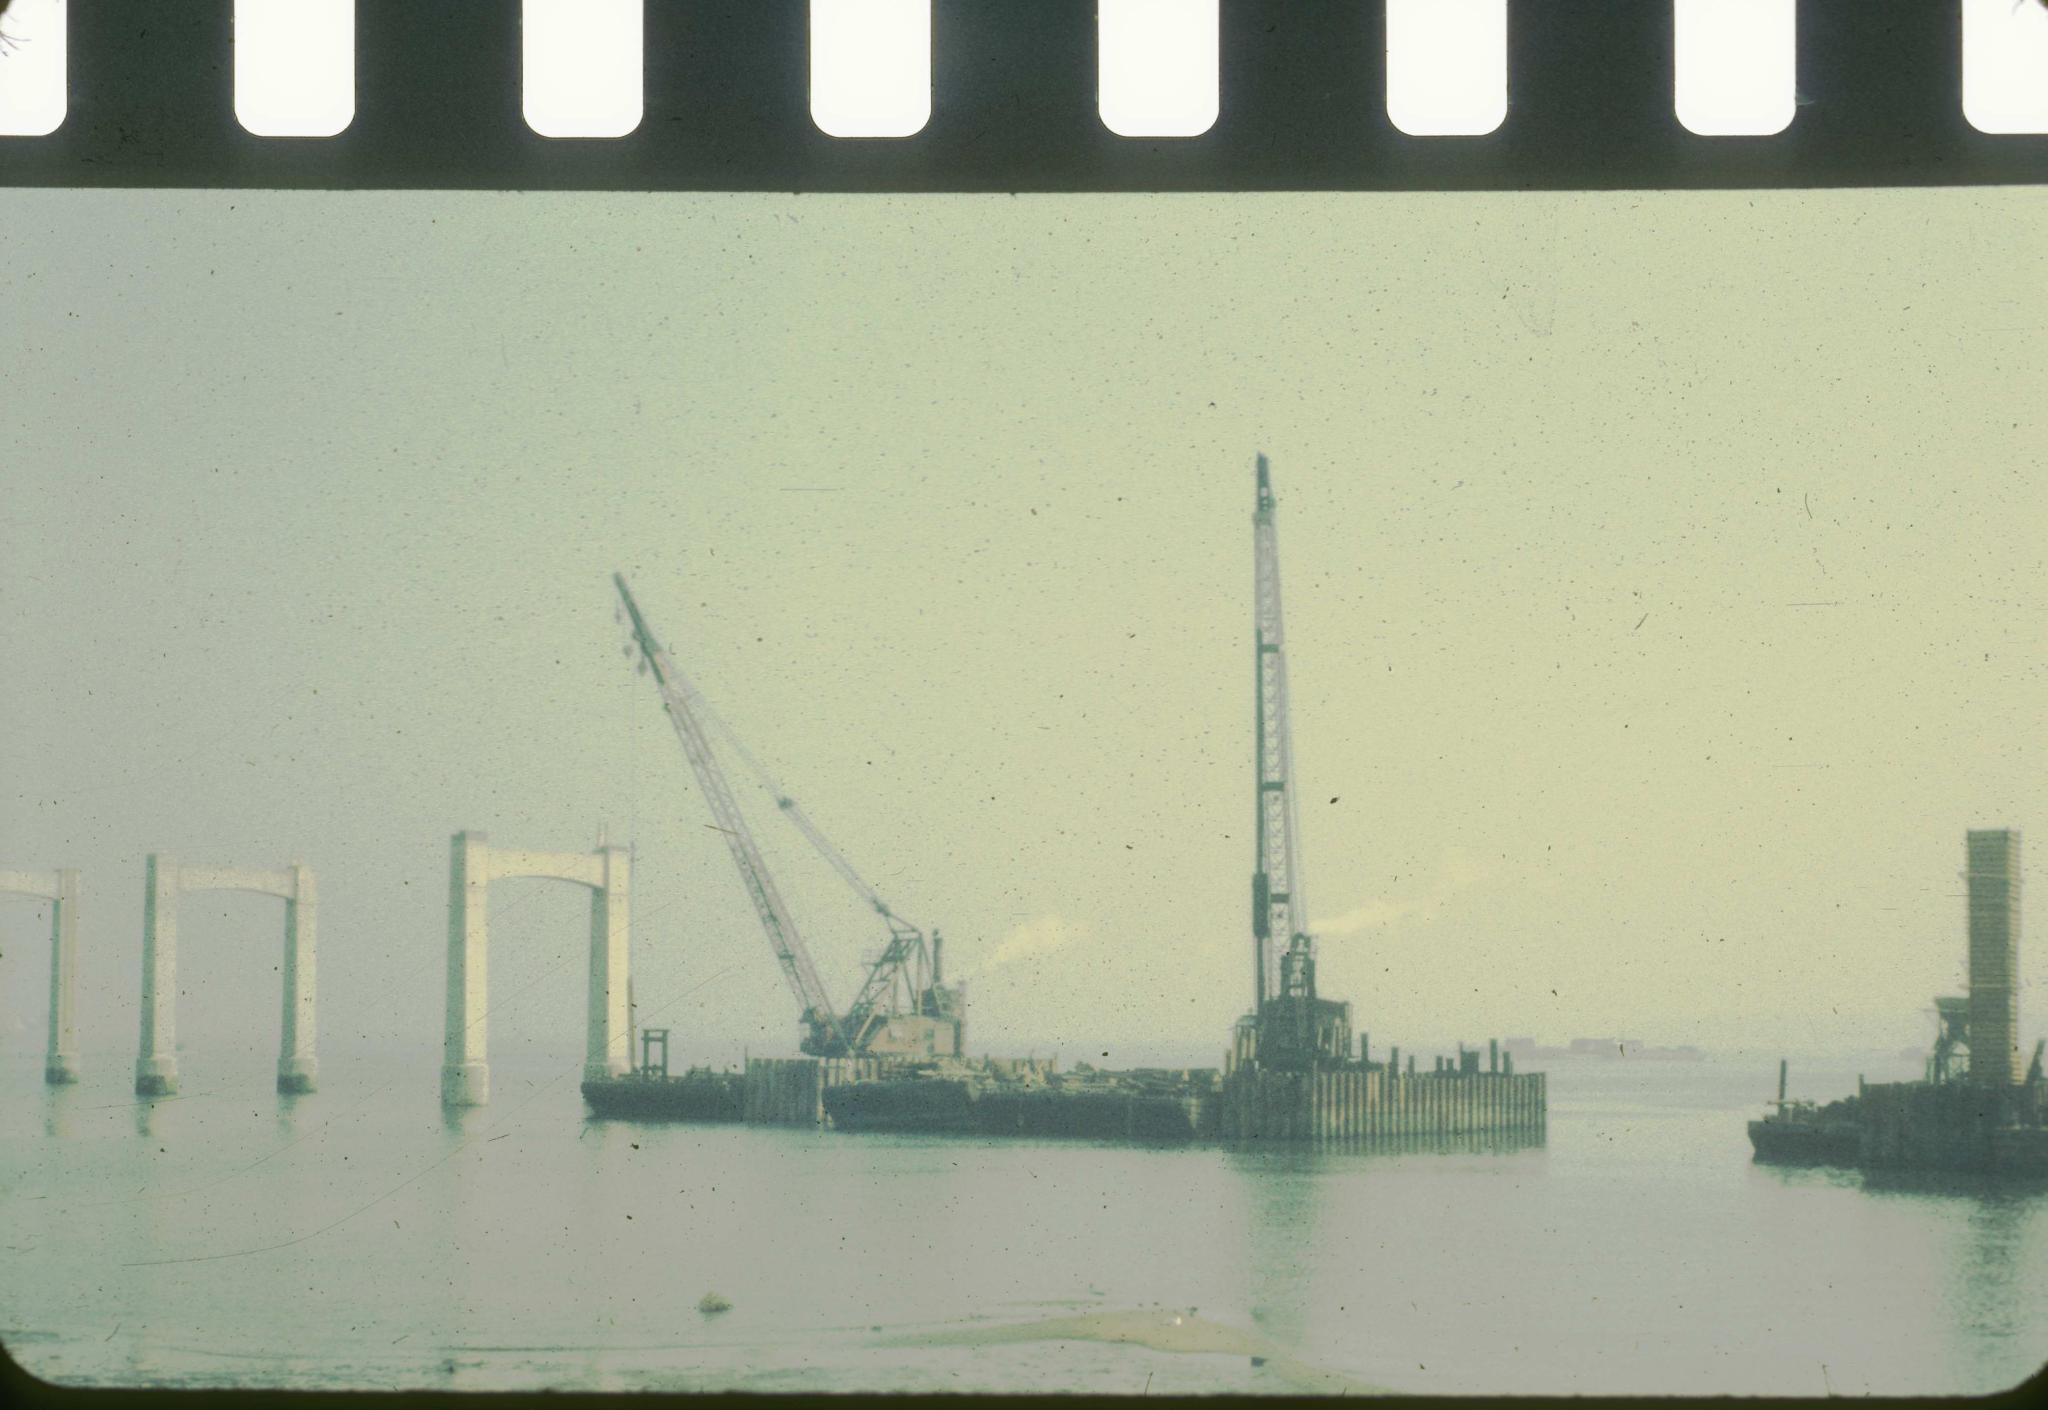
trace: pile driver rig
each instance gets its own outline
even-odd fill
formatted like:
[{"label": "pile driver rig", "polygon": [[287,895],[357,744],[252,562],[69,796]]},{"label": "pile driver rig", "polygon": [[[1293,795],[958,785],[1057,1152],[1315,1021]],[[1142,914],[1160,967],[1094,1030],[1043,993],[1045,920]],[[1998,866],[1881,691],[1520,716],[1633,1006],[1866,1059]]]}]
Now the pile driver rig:
[{"label": "pile driver rig", "polygon": [[[638,657],[637,670],[652,675],[669,718],[790,989],[800,1005],[800,1051],[816,1057],[874,1056],[921,1060],[963,1057],[964,993],[942,985],[942,939],[936,929],[929,935],[894,912],[717,715],[652,633],[622,574],[613,577],[632,635],[624,654]],[[723,734],[737,756],[775,798],[777,808],[883,921],[889,936],[852,1005],[841,1012],[832,1002],[710,745],[706,723]]]},{"label": "pile driver rig", "polygon": [[1237,1058],[1271,1068],[1302,1069],[1349,1061],[1351,1044],[1350,1005],[1317,996],[1315,948],[1303,894],[1275,508],[1268,459],[1257,455],[1254,524],[1255,768],[1255,868],[1252,880],[1252,922],[1255,971],[1254,1007],[1239,1023]]}]

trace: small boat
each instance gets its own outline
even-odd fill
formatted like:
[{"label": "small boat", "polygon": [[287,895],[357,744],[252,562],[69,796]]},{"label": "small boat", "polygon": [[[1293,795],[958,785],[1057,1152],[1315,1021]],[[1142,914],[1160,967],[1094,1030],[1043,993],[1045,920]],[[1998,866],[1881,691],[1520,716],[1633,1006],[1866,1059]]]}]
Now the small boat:
[{"label": "small boat", "polygon": [[1747,1124],[1755,1160],[1766,1163],[1857,1165],[1863,1140],[1857,1098],[1847,1098],[1820,1105],[1807,1101],[1789,1101],[1786,1097],[1787,1063],[1781,1059],[1777,1097],[1771,1114]]},{"label": "small boat", "polygon": [[[626,1073],[600,1078],[586,1078],[581,1085],[582,1096],[598,1118],[643,1121],[740,1121],[743,1116],[743,1075],[698,1065],[679,1075],[670,1075],[668,1059],[668,1028],[647,1028],[641,1034],[642,1061],[638,1067]],[[629,1014],[633,1007],[629,980]]]},{"label": "small boat", "polygon": [[612,1077],[586,1080],[581,1084],[582,1095],[596,1117],[609,1119],[737,1122],[743,1118],[743,1079],[740,1073],[715,1071],[707,1067],[694,1067],[679,1076],[657,1069],[642,1069]]},{"label": "small boat", "polygon": [[1861,1125],[1855,1114],[1855,1099],[1849,1098],[1818,1106],[1809,1102],[1785,1102],[1771,1115],[1747,1123],[1755,1159],[1766,1163],[1852,1165],[1858,1162],[1861,1143]]}]

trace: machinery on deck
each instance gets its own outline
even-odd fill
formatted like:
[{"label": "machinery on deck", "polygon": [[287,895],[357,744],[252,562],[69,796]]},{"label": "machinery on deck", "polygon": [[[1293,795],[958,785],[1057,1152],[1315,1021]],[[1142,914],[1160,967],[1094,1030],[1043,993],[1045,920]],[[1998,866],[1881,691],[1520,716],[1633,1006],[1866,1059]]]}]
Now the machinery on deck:
[{"label": "machinery on deck", "polygon": [[1937,1084],[1966,1079],[1968,1072],[1968,1016],[1969,1000],[1967,996],[1944,996],[1934,1000],[1937,1028],[1936,1041],[1926,1067],[1926,1081]]},{"label": "machinery on deck", "polygon": [[[654,637],[620,573],[613,577],[634,637],[625,652],[639,655],[638,669],[652,674],[669,718],[743,882],[785,978],[801,1009],[801,1052],[818,1057],[891,1057],[925,1060],[962,1057],[963,993],[942,983],[942,939],[936,930],[929,935],[893,912],[717,715]],[[763,859],[706,735],[707,721],[723,734],[739,758],[775,798],[778,809],[885,922],[889,936],[852,1005],[842,1012],[832,1004],[801,935]]]}]

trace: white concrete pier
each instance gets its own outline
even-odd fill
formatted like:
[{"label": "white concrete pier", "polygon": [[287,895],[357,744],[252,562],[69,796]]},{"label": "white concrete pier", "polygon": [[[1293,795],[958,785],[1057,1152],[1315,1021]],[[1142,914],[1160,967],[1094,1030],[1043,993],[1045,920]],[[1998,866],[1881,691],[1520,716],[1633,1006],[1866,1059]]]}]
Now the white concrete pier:
[{"label": "white concrete pier", "polygon": [[51,906],[51,936],[48,1032],[45,1069],[45,1081],[53,1086],[76,1082],[78,1074],[74,998],[77,911],[80,888],[79,873],[75,868],[41,871],[0,871],[0,894],[23,895],[45,901]]},{"label": "white concrete pier", "polygon": [[603,845],[590,853],[555,853],[493,848],[483,832],[463,831],[452,837],[444,1056],[441,1084],[443,1102],[455,1106],[483,1105],[490,1099],[487,1051],[488,975],[488,886],[492,880],[522,877],[558,880],[589,888],[592,893],[585,1079],[621,1074],[630,1068],[630,1020],[627,1012],[630,868],[628,849]]},{"label": "white concrete pier", "polygon": [[278,897],[285,901],[281,1037],[276,1089],[285,1094],[313,1091],[317,1074],[315,1043],[315,884],[311,868],[297,862],[276,870],[181,866],[167,855],[150,854],[146,862],[141,1029],[135,1089],[143,1097],[175,1094],[178,1084],[175,1030],[177,917],[179,896],[190,892],[213,890],[241,891]]}]

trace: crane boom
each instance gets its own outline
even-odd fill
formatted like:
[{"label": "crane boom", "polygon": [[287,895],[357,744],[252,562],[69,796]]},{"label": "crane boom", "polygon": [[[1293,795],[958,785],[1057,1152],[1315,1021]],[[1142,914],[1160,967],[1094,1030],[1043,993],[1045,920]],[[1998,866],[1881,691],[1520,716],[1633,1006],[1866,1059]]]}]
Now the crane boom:
[{"label": "crane boom", "polygon": [[1308,931],[1299,858],[1299,816],[1295,793],[1275,506],[1267,458],[1261,453],[1256,462],[1257,479],[1254,520],[1255,559],[1256,765],[1256,870],[1252,881],[1257,1004],[1261,1009],[1270,997],[1314,998],[1313,940]]},{"label": "crane boom", "polygon": [[849,1051],[861,1052],[873,1027],[902,1002],[922,1008],[922,1000],[936,982],[936,952],[921,929],[896,914],[811,819],[694,686],[685,681],[680,684],[696,716],[710,723],[775,799],[778,808],[857,894],[863,897],[883,919],[889,929],[889,941],[874,962],[841,1027]]},{"label": "crane boom", "polygon": [[708,702],[692,685],[685,683],[682,688],[689,697],[694,713],[717,729],[748,769],[774,797],[777,806],[839,875],[883,917],[894,919],[894,914],[877,892],[822,833],[804,811]]},{"label": "crane boom", "polygon": [[652,635],[621,573],[613,578],[629,617],[640,656],[654,677],[670,719],[713,816],[715,829],[721,832],[789,986],[801,1005],[816,1045],[841,1053],[850,1050],[838,1019],[794,921],[780,895],[711,749],[691,703],[701,698]]}]

